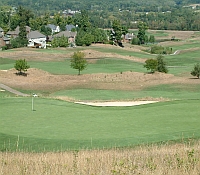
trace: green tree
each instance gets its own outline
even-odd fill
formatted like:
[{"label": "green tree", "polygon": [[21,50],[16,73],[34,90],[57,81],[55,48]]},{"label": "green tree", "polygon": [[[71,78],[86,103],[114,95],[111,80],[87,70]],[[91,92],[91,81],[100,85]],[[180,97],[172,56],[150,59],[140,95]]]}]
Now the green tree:
[{"label": "green tree", "polygon": [[114,20],[112,25],[111,38],[113,41],[113,43],[117,42],[117,43],[121,42],[122,32],[122,28],[121,24],[119,20]]},{"label": "green tree", "polygon": [[78,75],[80,75],[80,72],[86,68],[87,66],[87,62],[85,58],[84,59],[85,55],[83,52],[77,51],[79,52],[74,52],[73,56],[72,54],[71,65],[70,65],[73,69],[77,69],[78,71]]},{"label": "green tree", "polygon": [[145,32],[148,28],[147,24],[144,22],[140,22],[138,25],[138,30],[139,28],[138,33],[138,35],[137,36],[139,40],[140,45],[141,44],[144,44],[145,42],[145,34],[146,36]]},{"label": "green tree", "polygon": [[91,27],[91,24],[89,20],[89,16],[87,11],[86,10],[82,10],[80,14],[78,13],[79,14],[75,14],[74,19],[75,26],[76,25],[78,25],[79,30],[83,30],[85,32],[89,32]]},{"label": "green tree", "polygon": [[151,72],[152,73],[153,73],[157,70],[158,62],[156,59],[147,59],[145,62],[145,63],[144,67],[148,69],[146,70],[150,70]]},{"label": "green tree", "polygon": [[158,65],[157,66],[157,71],[160,72],[167,73],[168,71],[166,64],[167,63],[163,60],[164,56],[160,55],[159,55],[156,57]]},{"label": "green tree", "polygon": [[19,33],[20,43],[22,47],[27,45],[28,43],[27,35],[25,22],[21,22],[19,28]]},{"label": "green tree", "polygon": [[64,36],[59,37],[55,37],[51,43],[52,45],[52,47],[68,47],[69,43],[68,42],[68,38],[63,35]]},{"label": "green tree", "polygon": [[51,28],[46,26],[42,25],[40,31],[41,33],[47,36],[52,34],[52,32]]},{"label": "green tree", "polygon": [[139,39],[135,37],[134,37],[131,42],[132,45],[138,45],[139,43]]},{"label": "green tree", "polygon": [[200,64],[198,62],[196,65],[195,63],[193,70],[191,71],[191,75],[196,76],[197,76],[199,80],[200,74]]},{"label": "green tree", "polygon": [[27,45],[28,43],[27,37],[26,26],[29,26],[29,19],[34,17],[33,16],[33,15],[31,11],[24,8],[20,6],[18,9],[17,14],[19,17],[19,33],[20,43],[20,47],[23,46]]},{"label": "green tree", "polygon": [[86,32],[83,30],[79,30],[77,33],[77,35],[75,41],[77,46],[85,46],[83,45],[87,46],[90,46],[94,40],[94,36],[90,33]]},{"label": "green tree", "polygon": [[17,48],[22,47],[21,43],[21,39],[18,37],[11,39],[10,42],[11,48]]},{"label": "green tree", "polygon": [[155,43],[155,39],[154,35],[150,35],[149,40],[150,43]]},{"label": "green tree", "polygon": [[14,67],[18,72],[19,70],[18,75],[26,75],[25,72],[29,69],[27,68],[31,68],[30,67],[25,59],[18,59],[20,60],[16,60]]},{"label": "green tree", "polygon": [[128,28],[124,26],[122,26],[122,31],[123,37],[123,41],[125,41],[125,37],[128,32]]}]

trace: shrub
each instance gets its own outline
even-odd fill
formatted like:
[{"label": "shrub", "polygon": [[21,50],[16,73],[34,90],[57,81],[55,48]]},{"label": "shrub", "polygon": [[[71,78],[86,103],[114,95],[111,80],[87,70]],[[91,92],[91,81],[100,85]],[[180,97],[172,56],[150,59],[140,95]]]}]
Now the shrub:
[{"label": "shrub", "polygon": [[172,48],[166,47],[167,48],[160,46],[155,45],[151,47],[150,52],[152,54],[171,54],[172,52]]},{"label": "shrub", "polygon": [[9,48],[7,46],[3,46],[1,47],[3,52],[3,50],[6,50]]},{"label": "shrub", "polygon": [[131,42],[132,45],[139,45],[139,39],[135,37],[134,37]]},{"label": "shrub", "polygon": [[167,73],[168,71],[167,67],[166,66],[166,62],[162,59],[165,58],[161,55],[158,55],[156,59],[157,59],[158,64],[157,67],[157,71],[160,72]]},{"label": "shrub", "polygon": [[[29,67],[30,69],[30,66],[28,65],[26,60],[24,59],[18,59],[20,60],[16,60],[14,67],[14,68],[20,72],[16,73],[19,75],[25,75],[25,70],[26,72]],[[23,70],[24,73],[22,73]]]},{"label": "shrub", "polygon": [[150,70],[151,72],[152,73],[153,73],[157,70],[158,62],[156,59],[149,59],[145,61],[145,63],[144,67],[148,69],[146,70]]},{"label": "shrub", "polygon": [[196,65],[195,63],[193,70],[191,71],[191,75],[196,76],[197,76],[199,80],[200,74],[200,64],[198,62]]}]

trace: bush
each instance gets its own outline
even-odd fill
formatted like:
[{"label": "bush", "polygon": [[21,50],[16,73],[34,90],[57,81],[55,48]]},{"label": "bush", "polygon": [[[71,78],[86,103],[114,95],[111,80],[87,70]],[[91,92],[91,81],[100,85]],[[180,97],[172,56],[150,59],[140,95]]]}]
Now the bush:
[{"label": "bush", "polygon": [[27,39],[22,39],[19,37],[18,37],[14,39],[11,39],[11,48],[18,48],[26,46],[28,42]]},{"label": "bush", "polygon": [[135,37],[134,37],[131,42],[132,45],[139,45],[139,39]]},{"label": "bush", "polygon": [[155,43],[155,39],[154,35],[150,35],[149,40],[150,43]]},{"label": "bush", "polygon": [[[20,60],[16,60],[14,67],[14,68],[20,72],[16,73],[19,75],[26,75],[25,72],[25,70],[26,72],[29,67],[30,69],[30,66],[28,65],[26,60],[24,59],[18,59]],[[22,72],[23,70],[23,74]]]},{"label": "bush", "polygon": [[3,50],[6,50],[9,48],[7,46],[3,46],[1,47],[3,52]]},{"label": "bush", "polygon": [[161,55],[158,55],[156,59],[157,59],[158,64],[157,67],[157,71],[160,72],[167,73],[168,71],[168,69],[167,69],[165,61],[162,59],[165,58]]},{"label": "bush", "polygon": [[195,63],[193,70],[191,71],[191,75],[196,76],[197,76],[199,80],[200,74],[200,64],[198,62],[196,65]]},{"label": "bush", "polygon": [[145,61],[145,63],[144,67],[148,69],[146,70],[150,70],[151,72],[152,73],[153,73],[157,70],[158,62],[156,59],[149,59]]},{"label": "bush", "polygon": [[69,46],[68,39],[67,37],[63,36],[59,37],[55,37],[51,43],[52,45],[52,47],[68,47]]},{"label": "bush", "polygon": [[151,47],[150,52],[152,54],[171,54],[172,52],[172,48],[166,47],[166,48],[161,46],[155,45]]}]

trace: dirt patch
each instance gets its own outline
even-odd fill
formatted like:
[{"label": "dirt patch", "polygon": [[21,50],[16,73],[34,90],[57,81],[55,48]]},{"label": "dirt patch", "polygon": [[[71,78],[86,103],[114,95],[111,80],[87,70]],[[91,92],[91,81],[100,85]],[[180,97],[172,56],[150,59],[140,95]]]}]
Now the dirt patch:
[{"label": "dirt patch", "polygon": [[[69,53],[69,48],[68,50],[64,48],[62,49],[57,49],[57,53],[52,52],[41,52],[37,50],[39,49],[29,48],[21,48],[19,49],[15,49],[15,51],[11,52],[1,52],[1,56],[0,57],[4,58],[8,58],[16,60],[19,59],[25,59],[28,61],[62,61],[66,59],[70,59],[74,52],[73,48]],[[99,59],[110,58],[118,58],[130,60],[143,63],[146,61],[146,58],[139,58],[132,56],[125,56],[113,53],[105,53],[97,51],[92,49],[87,49],[87,48],[81,51],[85,53],[85,58],[90,62],[94,62]],[[141,52],[141,46],[131,46],[130,44],[126,47],[128,48],[123,48],[126,50]],[[95,44],[94,47],[108,47],[113,48],[122,49],[122,48],[116,46],[108,45],[100,44],[102,45]]]},{"label": "dirt patch", "polygon": [[0,82],[9,86],[13,88],[27,90],[37,90],[46,91],[50,93],[60,90],[76,88],[88,88],[97,89],[120,90],[141,90],[147,87],[156,85],[161,84],[171,84],[175,83],[186,84],[200,84],[200,81],[187,77],[175,77],[174,75],[161,73],[148,74],[136,72],[128,72],[108,74],[104,73],[92,74],[84,74],[79,76],[77,75],[54,75],[39,69],[31,68],[27,70],[27,76],[20,76],[16,75],[16,69],[11,69],[7,71],[0,71]]}]

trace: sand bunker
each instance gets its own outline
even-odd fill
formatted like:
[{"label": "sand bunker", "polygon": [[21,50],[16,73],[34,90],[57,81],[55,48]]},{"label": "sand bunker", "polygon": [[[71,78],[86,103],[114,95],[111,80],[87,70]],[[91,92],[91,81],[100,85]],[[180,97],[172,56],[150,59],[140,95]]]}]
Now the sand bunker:
[{"label": "sand bunker", "polygon": [[129,101],[127,102],[74,102],[77,104],[82,104],[92,106],[103,106],[101,107],[106,106],[131,106],[142,105],[146,104],[155,103],[159,101]]}]

